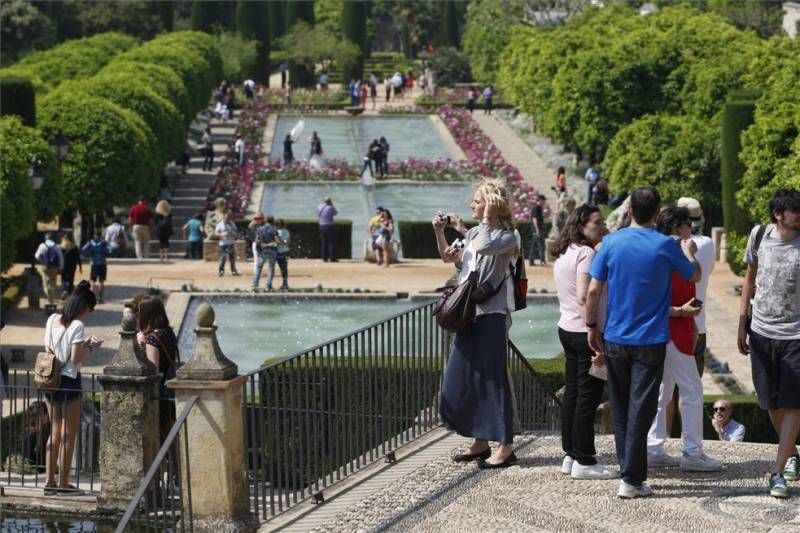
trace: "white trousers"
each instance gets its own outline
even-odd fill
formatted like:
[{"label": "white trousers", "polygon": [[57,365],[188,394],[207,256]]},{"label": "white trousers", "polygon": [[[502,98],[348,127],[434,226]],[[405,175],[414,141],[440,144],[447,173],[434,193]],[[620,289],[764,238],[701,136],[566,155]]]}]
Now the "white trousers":
[{"label": "white trousers", "polygon": [[703,388],[701,379],[698,373],[694,357],[679,352],[674,343],[670,341],[666,348],[666,355],[662,380],[659,391],[658,408],[656,416],[648,433],[648,456],[655,456],[664,453],[664,443],[667,436],[666,414],[667,406],[672,399],[675,385],[679,386],[679,406],[681,415],[682,427],[683,453],[688,456],[696,456],[703,453]]}]

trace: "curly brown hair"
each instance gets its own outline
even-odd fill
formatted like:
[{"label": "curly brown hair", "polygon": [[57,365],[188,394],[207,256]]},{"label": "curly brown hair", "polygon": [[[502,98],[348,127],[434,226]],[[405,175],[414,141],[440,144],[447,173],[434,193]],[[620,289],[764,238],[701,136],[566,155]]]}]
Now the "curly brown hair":
[{"label": "curly brown hair", "polygon": [[571,244],[578,244],[592,247],[593,245],[583,233],[583,228],[588,222],[593,213],[600,212],[598,207],[590,205],[584,203],[578,207],[569,215],[561,232],[557,240],[555,248],[555,256],[558,257],[564,254]]}]

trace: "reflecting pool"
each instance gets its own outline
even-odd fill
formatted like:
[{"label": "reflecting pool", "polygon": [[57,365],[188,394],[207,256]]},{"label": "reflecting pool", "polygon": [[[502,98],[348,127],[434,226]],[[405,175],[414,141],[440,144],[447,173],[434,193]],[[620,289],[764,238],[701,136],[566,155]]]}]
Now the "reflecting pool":
[{"label": "reflecting pool", "polygon": [[402,161],[412,157],[432,160],[441,159],[453,159],[457,158],[448,148],[432,121],[426,114],[415,116],[360,116],[356,117],[304,116],[281,116],[277,119],[270,157],[272,161],[282,160],[284,137],[300,120],[304,120],[305,126],[300,137],[293,147],[293,153],[297,160],[308,160],[310,145],[307,140],[311,137],[313,131],[317,131],[322,143],[324,153],[323,158],[345,159],[353,162],[360,162],[372,140],[385,136],[390,145],[389,160],[393,162]]},{"label": "reflecting pool", "polygon": [[[454,212],[468,219],[470,215],[469,204],[473,187],[468,183],[381,183],[368,187],[354,183],[317,183],[295,184],[266,183],[261,202],[262,212],[284,219],[316,219],[318,206],[325,197],[331,197],[338,212],[337,218],[353,221],[352,258],[363,258],[363,242],[367,235],[367,226],[375,208],[380,205],[390,210],[398,226],[403,220],[412,221],[429,220],[437,210]],[[399,231],[395,231],[394,239],[399,240]]]},{"label": "reflecting pool", "polygon": [[[288,356],[341,336],[419,305],[422,302],[403,299],[369,300],[289,298],[285,299],[214,298],[209,301],[214,306],[219,343],[224,353],[239,366],[240,373],[257,369],[266,358]],[[510,337],[526,357],[552,357],[562,351],[557,336],[558,305],[554,303],[530,303],[528,308],[514,314]],[[193,331],[196,308],[205,300],[193,297],[179,335],[180,354],[185,361],[191,353],[195,339]]]}]

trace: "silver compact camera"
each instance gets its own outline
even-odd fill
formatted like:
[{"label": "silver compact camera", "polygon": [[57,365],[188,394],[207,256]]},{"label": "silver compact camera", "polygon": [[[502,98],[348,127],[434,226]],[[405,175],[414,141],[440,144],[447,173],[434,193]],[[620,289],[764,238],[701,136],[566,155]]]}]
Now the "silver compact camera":
[{"label": "silver compact camera", "polygon": [[439,212],[438,217],[441,223],[442,222],[445,226],[449,226],[451,224],[451,220],[450,216],[446,215],[441,212]]},{"label": "silver compact camera", "polygon": [[465,242],[461,239],[455,239],[451,245],[454,249],[463,249],[465,246]]}]

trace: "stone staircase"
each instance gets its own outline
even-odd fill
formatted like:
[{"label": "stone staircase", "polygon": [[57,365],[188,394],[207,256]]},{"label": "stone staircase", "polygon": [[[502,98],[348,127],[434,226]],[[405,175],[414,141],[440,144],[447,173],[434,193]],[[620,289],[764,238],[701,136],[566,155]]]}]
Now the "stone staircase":
[{"label": "stone staircase", "polygon": [[[188,251],[188,243],[185,239],[182,229],[185,223],[199,211],[205,211],[207,198],[209,190],[215,179],[223,155],[234,140],[235,129],[238,123],[239,111],[235,111],[233,120],[221,121],[213,119],[209,122],[214,140],[215,157],[213,171],[202,171],[203,155],[197,151],[192,155],[186,174],[180,175],[176,183],[171,202],[173,207],[172,214],[173,235],[170,241],[170,258],[183,258]],[[151,257],[158,257],[159,249],[159,242],[153,233],[150,243],[150,251]]]}]

